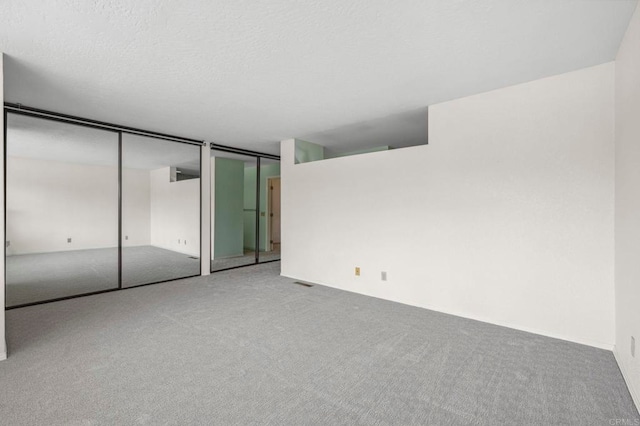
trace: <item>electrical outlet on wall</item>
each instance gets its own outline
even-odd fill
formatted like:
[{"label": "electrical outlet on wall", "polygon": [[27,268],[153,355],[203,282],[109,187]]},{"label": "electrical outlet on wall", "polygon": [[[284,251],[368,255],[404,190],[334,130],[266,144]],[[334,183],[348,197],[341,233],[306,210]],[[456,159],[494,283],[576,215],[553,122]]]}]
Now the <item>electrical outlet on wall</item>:
[{"label": "electrical outlet on wall", "polygon": [[129,235],[125,236],[125,240],[128,240],[128,236]]},{"label": "electrical outlet on wall", "polygon": [[72,242],[72,238],[70,237],[68,238],[67,239],[67,243],[71,243]]},{"label": "electrical outlet on wall", "polygon": [[360,267],[355,267],[355,274],[356,276],[360,276]]},{"label": "electrical outlet on wall", "polygon": [[387,273],[386,271],[382,271],[381,274],[381,280],[383,281],[387,281]]}]

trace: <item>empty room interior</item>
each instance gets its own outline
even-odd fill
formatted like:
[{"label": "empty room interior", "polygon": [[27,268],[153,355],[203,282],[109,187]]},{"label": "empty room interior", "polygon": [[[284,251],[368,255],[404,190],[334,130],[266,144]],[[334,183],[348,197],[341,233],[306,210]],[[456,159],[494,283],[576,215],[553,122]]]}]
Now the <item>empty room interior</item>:
[{"label": "empty room interior", "polygon": [[640,8],[636,0],[289,1],[32,1],[6,0],[0,6],[0,125],[3,130],[1,188],[3,250],[0,286],[0,425],[252,424],[299,425],[640,425],[640,98]]}]

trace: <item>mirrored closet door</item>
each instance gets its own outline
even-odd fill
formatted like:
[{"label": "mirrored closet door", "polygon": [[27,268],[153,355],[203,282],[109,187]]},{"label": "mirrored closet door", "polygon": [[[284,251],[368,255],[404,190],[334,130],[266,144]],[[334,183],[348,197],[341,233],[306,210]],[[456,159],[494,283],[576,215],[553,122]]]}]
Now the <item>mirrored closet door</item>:
[{"label": "mirrored closet door", "polygon": [[118,288],[118,157],[119,133],[95,128],[10,112],[7,116],[6,144],[6,306],[11,307]]}]

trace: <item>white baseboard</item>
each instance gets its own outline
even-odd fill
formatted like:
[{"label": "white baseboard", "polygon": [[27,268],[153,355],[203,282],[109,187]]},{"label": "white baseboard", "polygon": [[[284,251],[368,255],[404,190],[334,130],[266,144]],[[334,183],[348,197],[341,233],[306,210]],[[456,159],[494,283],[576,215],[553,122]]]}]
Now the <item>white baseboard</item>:
[{"label": "white baseboard", "polygon": [[484,318],[469,316],[454,312],[438,311],[448,314],[470,319],[520,331],[565,341],[601,349],[609,351],[613,351],[614,345],[609,343],[605,343],[588,339],[576,338],[560,334],[534,328],[517,325],[511,323],[491,320]]},{"label": "white baseboard", "polygon": [[601,342],[554,333],[529,327],[525,327],[518,324],[514,324],[470,315],[456,311],[443,309],[433,306],[426,306],[409,303],[404,301],[385,298],[375,295],[331,285],[317,281],[313,281],[297,278],[287,273],[281,273],[281,276],[292,279],[316,284],[340,290],[363,295],[406,305],[420,308],[442,313],[485,323],[539,335],[556,339],[593,347],[610,351],[614,350],[614,344]]},{"label": "white baseboard", "polygon": [[631,373],[624,363],[619,355],[616,347],[614,347],[613,352],[614,356],[629,390],[630,393],[638,411],[640,411],[640,394],[639,390],[634,388],[633,382],[631,380]]}]

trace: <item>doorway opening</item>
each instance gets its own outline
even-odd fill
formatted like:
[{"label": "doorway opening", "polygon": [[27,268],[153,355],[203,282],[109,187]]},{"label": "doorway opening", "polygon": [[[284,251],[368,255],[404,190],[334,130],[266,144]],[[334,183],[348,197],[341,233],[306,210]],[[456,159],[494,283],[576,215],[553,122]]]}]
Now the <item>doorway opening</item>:
[{"label": "doorway opening", "polygon": [[267,218],[269,218],[268,222],[269,252],[272,254],[280,254],[281,244],[281,178],[279,177],[270,177],[267,181],[269,198],[268,196]]}]

